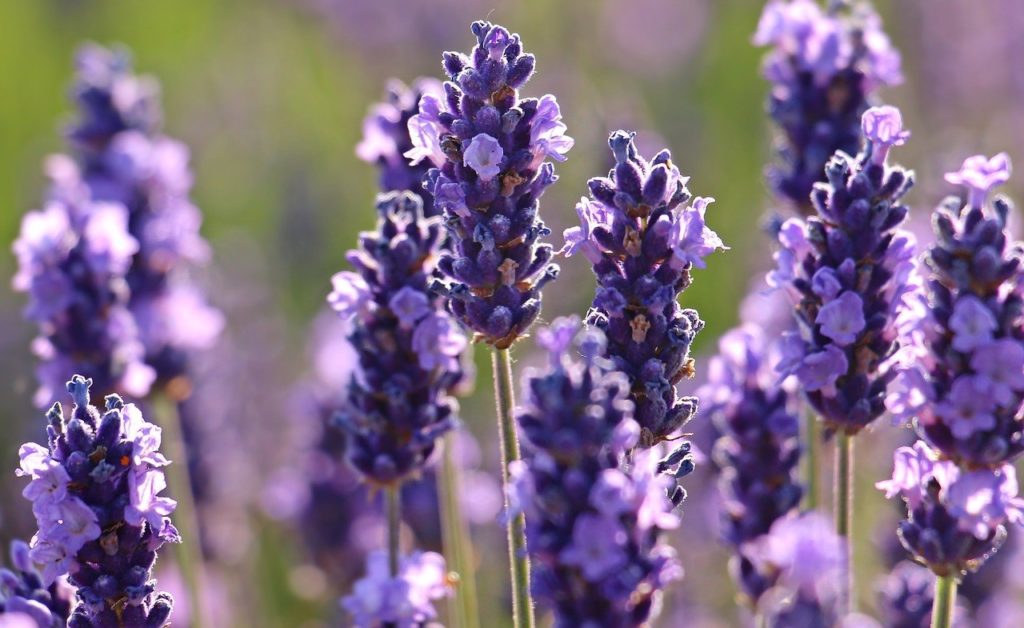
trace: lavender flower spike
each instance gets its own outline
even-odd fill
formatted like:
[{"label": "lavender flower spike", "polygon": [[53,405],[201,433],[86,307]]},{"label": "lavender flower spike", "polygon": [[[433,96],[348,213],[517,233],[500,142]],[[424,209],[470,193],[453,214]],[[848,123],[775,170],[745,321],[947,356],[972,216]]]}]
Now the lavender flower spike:
[{"label": "lavender flower spike", "polygon": [[181,541],[169,518],[176,505],[173,500],[159,495],[166,485],[162,468],[170,462],[160,453],[161,429],[145,420],[137,407],[124,404],[118,395],[108,395],[103,414],[89,404],[90,381],[76,374],[66,386],[76,405],[67,417],[57,402],[47,414],[49,448],[27,442],[19,451],[21,463],[18,475],[31,478],[23,493],[31,502],[39,528],[32,540],[29,558],[42,568],[42,585],[47,586],[66,573],[77,590],[78,602],[68,622],[68,628],[116,628],[125,627],[160,628],[168,622],[173,601],[168,594],[155,592],[156,581],[151,578],[158,550],[164,543]]},{"label": "lavender flower spike", "polygon": [[854,435],[885,412],[885,395],[896,373],[892,357],[897,345],[897,319],[911,307],[908,299],[914,287],[914,236],[898,228],[909,210],[899,201],[913,183],[912,173],[878,160],[877,156],[905,138],[895,108],[873,108],[864,114],[865,150],[856,159],[838,151],[830,160],[826,172],[829,182],[816,185],[812,198],[817,214],[805,220],[789,219],[778,234],[782,249],[776,254],[777,268],[768,279],[773,286],[786,288],[795,303],[798,330],[785,335],[785,356],[779,366],[780,372],[797,376],[811,405],[830,430]]},{"label": "lavender flower spike", "polygon": [[127,229],[137,244],[125,277],[130,296],[129,305],[145,349],[146,363],[155,370],[157,382],[176,398],[186,397],[191,389],[187,380],[188,352],[211,347],[224,325],[223,315],[209,304],[191,275],[192,267],[209,259],[209,246],[199,233],[203,215],[189,197],[193,181],[187,146],[162,133],[158,83],[153,78],[134,74],[128,52],[86,44],[76,54],[77,77],[72,92],[80,116],[67,132],[74,159],[58,157],[63,177],[79,180],[93,199],[122,205],[127,213]]},{"label": "lavender flower spike", "polygon": [[409,132],[414,147],[406,153],[414,165],[426,159],[436,167],[427,174],[424,185],[444,219],[452,240],[452,250],[443,252],[438,267],[446,278],[433,286],[449,297],[449,310],[482,341],[503,350],[524,334],[541,310],[541,288],[557,276],[558,267],[550,262],[553,250],[539,239],[551,233],[538,218],[539,199],[547,187],[557,180],[551,160],[562,161],[574,142],[566,133],[557,101],[550,94],[538,99],[520,98],[518,91],[534,72],[535,56],[523,53],[520,38],[503,27],[480,21],[471,25],[478,42],[469,56],[456,52],[445,52],[443,67],[451,80],[444,84],[444,98],[421,97],[419,114],[409,120]]},{"label": "lavender flower spike", "polygon": [[705,222],[705,209],[714,199],[698,197],[688,204],[687,178],[682,176],[665,149],[649,162],[640,156],[633,141],[634,133],[616,131],[608,141],[617,163],[607,178],[594,178],[588,182],[592,199],[582,199],[576,209],[582,224],[565,232],[564,254],[571,255],[579,250],[591,261],[599,286],[586,322],[607,334],[607,357],[629,377],[637,421],[641,427],[640,446],[645,448],[667,439],[696,413],[697,398],[677,396],[675,385],[682,379],[693,375],[693,361],[689,355],[690,344],[704,325],[695,310],[679,308],[677,296],[691,284],[690,268],[703,266],[703,258],[716,250],[727,248]]},{"label": "lavender flower spike", "polygon": [[768,180],[778,196],[786,199],[804,215],[812,214],[815,208],[808,200],[815,182],[822,182],[826,163],[837,150],[853,155],[859,148],[861,115],[876,101],[879,87],[902,83],[900,56],[883,30],[879,16],[865,3],[856,3],[853,9],[845,8],[855,3],[833,2],[826,13],[815,0],[770,0],[764,10],[754,38],[755,45],[772,47],[764,61],[762,73],[772,85],[767,110],[779,128],[777,144],[778,162],[767,170]]},{"label": "lavender flower spike", "polygon": [[697,393],[707,407],[701,411],[712,419],[720,435],[714,446],[714,457],[721,471],[719,486],[723,498],[722,529],[725,541],[734,547],[735,554],[730,563],[730,570],[742,593],[755,609],[762,594],[775,583],[777,571],[760,563],[751,548],[770,531],[775,522],[797,511],[804,490],[796,478],[801,452],[799,441],[799,424],[787,391],[777,385],[778,380],[773,368],[778,352],[767,340],[759,327],[749,324],[726,333],[719,342],[719,354],[709,362],[707,383]]},{"label": "lavender flower spike", "polygon": [[358,628],[373,628],[384,626],[408,627],[425,626],[437,616],[432,601],[451,595],[444,558],[435,552],[418,552],[401,558],[398,575],[393,577],[388,574],[388,558],[386,552],[378,551],[367,556],[367,574],[354,585],[352,594],[342,599],[341,606],[351,615],[354,626]]},{"label": "lavender flower spike", "polygon": [[957,576],[976,569],[1000,547],[1006,536],[1005,523],[1024,524],[1024,499],[1019,498],[1015,468],[1007,464],[995,469],[964,470],[947,460],[940,460],[937,453],[921,440],[912,447],[901,447],[895,452],[893,478],[875,484],[890,498],[900,495],[908,507],[909,519],[900,523],[899,536],[904,547],[939,576]]},{"label": "lavender flower spike", "polygon": [[448,393],[462,376],[458,358],[467,342],[456,322],[440,308],[442,299],[428,291],[427,282],[432,275],[441,237],[440,219],[424,217],[421,200],[410,192],[384,194],[378,198],[378,224],[375,231],[360,234],[360,246],[346,256],[357,272],[341,272],[332,277],[333,289],[327,300],[342,317],[355,319],[350,341],[358,355],[360,373],[350,381],[347,408],[335,417],[347,437],[347,454],[353,467],[368,481],[381,485],[393,485],[422,470],[435,446],[436,439],[455,426],[456,402]]},{"label": "lavender flower spike", "polygon": [[922,438],[948,458],[963,465],[997,468],[1018,458],[1024,450],[1024,424],[1019,419],[1024,403],[1024,283],[1022,244],[1014,241],[1006,225],[1011,206],[1004,197],[985,202],[990,188],[1009,179],[1010,163],[1004,154],[989,159],[979,156],[968,158],[959,172],[947,175],[948,180],[966,185],[969,199],[963,207],[958,199],[950,198],[934,213],[936,243],[925,253],[927,292],[914,317],[908,317],[908,345],[901,355],[903,369],[891,403],[902,419],[916,418],[917,429]]},{"label": "lavender flower spike", "polygon": [[[537,335],[550,356],[549,368],[524,374],[524,403],[517,417],[525,438],[523,460],[512,463],[512,503],[527,514],[528,549],[534,564],[532,591],[538,603],[554,611],[555,627],[592,625],[645,626],[665,585],[682,575],[671,548],[659,542],[662,530],[678,527],[679,520],[666,494],[672,479],[659,473],[653,450],[639,453],[628,468],[622,465],[626,452],[636,445],[640,429],[632,417],[628,380],[603,358],[605,337],[599,330],[589,329],[572,342],[580,321],[562,318]],[[578,344],[583,360],[571,358],[573,344]]]},{"label": "lavender flower spike", "polygon": [[24,617],[27,628],[57,628],[65,625],[69,614],[73,589],[68,585],[66,577],[62,577],[48,586],[44,586],[42,577],[30,557],[30,547],[22,541],[16,540],[11,543],[10,560],[12,569],[0,568],[0,625],[4,625],[2,618],[18,615]]},{"label": "lavender flower spike", "polygon": [[417,194],[423,199],[424,213],[428,217],[440,214],[440,210],[434,208],[433,197],[423,188],[423,179],[433,164],[429,160],[412,165],[404,154],[413,149],[413,142],[409,134],[409,120],[419,112],[420,103],[424,97],[429,96],[437,100],[444,97],[441,82],[431,78],[418,78],[408,87],[396,79],[388,82],[387,89],[387,100],[372,107],[363,124],[363,138],[355,152],[361,159],[378,167],[380,189],[384,191],[398,191],[407,190]]}]

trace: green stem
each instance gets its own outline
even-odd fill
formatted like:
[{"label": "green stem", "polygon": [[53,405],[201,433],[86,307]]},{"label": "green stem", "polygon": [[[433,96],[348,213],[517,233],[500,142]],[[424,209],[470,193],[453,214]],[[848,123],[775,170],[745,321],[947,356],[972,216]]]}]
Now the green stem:
[{"label": "green stem", "polygon": [[[505,497],[505,513],[509,512],[508,490],[510,482],[508,464],[520,458],[518,437],[516,427],[512,416],[514,403],[510,350],[494,348],[492,358],[492,362],[495,384],[498,423],[501,443],[501,457],[503,486]],[[530,579],[530,566],[526,551],[525,516],[520,511],[508,523],[508,542],[511,570],[513,605],[513,625],[517,628],[534,628],[534,611],[529,591]]]},{"label": "green stem", "polygon": [[820,468],[819,463],[820,441],[817,418],[812,410],[808,409],[805,413],[805,467],[804,471],[806,491],[804,503],[807,510],[815,510],[818,506],[819,494]]},{"label": "green stem", "polygon": [[401,485],[397,484],[387,487],[386,492],[388,547],[388,555],[389,573],[392,578],[398,577],[399,571],[400,543],[401,509]]},{"label": "green stem", "polygon": [[201,549],[200,525],[193,495],[186,448],[177,404],[163,395],[156,395],[151,399],[155,422],[162,428],[162,446],[172,463],[165,468],[169,488],[177,504],[173,517],[175,524],[180,530],[183,542],[174,545],[174,553],[183,577],[189,598],[191,625],[200,628],[205,626],[203,561]]},{"label": "green stem", "polygon": [[841,601],[846,612],[852,612],[854,595],[853,561],[852,514],[853,488],[853,436],[844,432],[839,432],[836,437],[835,471],[834,482],[835,517],[836,531],[846,541],[846,559],[844,567]]},{"label": "green stem", "polygon": [[944,576],[937,576],[933,603],[931,628],[951,628],[955,605],[957,586],[956,576],[952,574]]},{"label": "green stem", "polygon": [[479,628],[479,620],[472,541],[467,523],[462,513],[460,497],[460,469],[455,460],[454,451],[456,436],[455,432],[449,432],[445,437],[441,473],[438,477],[443,510],[442,515],[442,527],[444,548],[452,567],[459,577],[457,594],[450,599],[449,607],[452,617],[456,619],[455,625],[461,628]]}]

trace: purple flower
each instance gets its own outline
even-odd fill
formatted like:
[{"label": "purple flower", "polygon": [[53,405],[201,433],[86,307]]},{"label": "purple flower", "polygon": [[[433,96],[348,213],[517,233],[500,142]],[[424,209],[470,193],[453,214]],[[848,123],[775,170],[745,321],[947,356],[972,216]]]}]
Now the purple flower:
[{"label": "purple flower", "polygon": [[103,414],[89,404],[90,381],[76,375],[66,386],[76,405],[66,417],[58,403],[47,413],[50,450],[27,444],[21,448],[22,475],[30,475],[34,484],[53,472],[54,464],[63,469],[69,480],[59,491],[25,491],[31,500],[39,529],[31,543],[30,560],[42,566],[42,584],[49,585],[60,575],[69,574],[70,583],[78,588],[78,602],[67,624],[71,628],[94,628],[117,625],[163,626],[170,616],[172,600],[166,593],[156,593],[151,573],[158,549],[166,542],[181,541],[169,520],[176,502],[158,495],[166,486],[160,469],[169,462],[158,451],[160,429],[145,421],[134,405],[125,406],[118,395],[108,395]]},{"label": "purple flower", "polygon": [[988,194],[991,189],[1008,181],[1012,171],[1012,166],[1009,156],[1005,153],[1001,153],[987,159],[984,155],[976,155],[966,159],[958,172],[953,172],[945,174],[945,181],[955,185],[961,185],[969,189],[968,206],[978,208],[982,207]]},{"label": "purple flower", "polygon": [[894,146],[902,146],[910,136],[910,132],[902,130],[902,115],[896,107],[885,105],[868,109],[862,116],[862,130],[865,138],[869,143],[869,150],[873,162],[881,165],[885,163],[889,150]]},{"label": "purple flower", "polygon": [[[815,182],[824,182],[826,162],[838,151],[853,155],[861,144],[861,117],[876,100],[878,87],[902,83],[899,55],[882,29],[880,17],[868,7],[834,3],[826,12],[813,0],[772,0],[766,4],[753,40],[756,46],[772,46],[763,63],[762,72],[772,87],[767,106],[768,112],[778,127],[778,162],[768,169],[768,181],[779,197],[788,200],[801,214],[812,215],[814,208],[809,199]],[[872,132],[893,128],[873,115],[870,121]],[[888,148],[874,151],[879,164]]]},{"label": "purple flower", "polygon": [[71,598],[73,594],[65,580],[44,586],[43,577],[31,559],[29,546],[20,540],[16,540],[11,543],[10,559],[12,568],[0,568],[0,627],[51,628],[64,625],[70,610]]},{"label": "purple flower", "polygon": [[398,576],[390,577],[388,570],[388,557],[385,551],[375,551],[367,557],[367,574],[355,583],[352,593],[341,600],[341,607],[351,615],[354,627],[371,628],[384,625],[403,627],[423,626],[438,616],[431,602],[450,595],[444,558],[435,552],[417,552],[401,558]]},{"label": "purple flower", "polygon": [[500,142],[486,133],[480,133],[471,140],[468,146],[463,152],[464,165],[473,169],[481,180],[485,182],[494,179],[500,171],[500,165],[504,154]]},{"label": "purple flower", "polygon": [[649,619],[663,586],[681,575],[671,549],[659,543],[661,530],[676,527],[680,522],[667,493],[674,483],[664,473],[667,467],[678,466],[680,476],[692,468],[692,460],[676,457],[658,461],[654,449],[636,453],[628,468],[623,464],[625,453],[636,444],[638,428],[631,417],[632,405],[626,398],[630,387],[622,374],[613,371],[595,348],[601,345],[598,331],[592,330],[577,337],[583,359],[573,358],[565,343],[568,334],[578,328],[578,319],[558,319],[546,333],[544,345],[552,357],[545,371],[528,371],[524,377],[524,403],[516,415],[525,438],[523,459],[509,467],[513,478],[509,503],[526,514],[528,545],[533,567],[532,588],[536,601],[554,612],[556,626],[601,625],[640,625]]},{"label": "purple flower", "polygon": [[703,257],[723,247],[717,235],[706,226],[704,218],[709,199],[699,198],[688,204],[687,178],[682,176],[667,149],[660,152],[649,162],[638,153],[632,132],[618,131],[611,135],[608,142],[617,163],[609,176],[589,180],[591,199],[583,201],[577,208],[582,224],[578,230],[567,230],[564,253],[585,252],[599,283],[586,324],[603,332],[607,338],[606,356],[630,379],[641,433],[640,446],[647,447],[670,438],[696,411],[696,398],[679,397],[674,384],[693,373],[689,354],[690,345],[704,324],[695,311],[678,307],[678,294],[691,283],[691,268],[703,265]]},{"label": "purple flower", "polygon": [[449,393],[463,377],[458,359],[468,342],[452,318],[441,310],[443,299],[427,290],[442,235],[439,218],[424,218],[420,198],[408,192],[394,192],[378,197],[378,229],[361,234],[359,247],[347,255],[356,272],[343,271],[331,278],[334,288],[327,300],[343,317],[355,317],[349,339],[358,357],[359,375],[349,381],[345,406],[334,419],[346,436],[346,454],[350,463],[362,477],[383,485],[398,483],[423,469],[435,446],[436,439],[455,426],[455,404]]},{"label": "purple flower", "polygon": [[966,203],[951,197],[936,210],[933,221],[937,239],[925,256],[922,296],[900,323],[904,337],[899,378],[900,395],[894,399],[894,410],[903,421],[914,417],[919,435],[946,457],[964,466],[998,468],[1024,453],[1024,424],[1019,419],[1024,403],[1024,326],[1019,315],[1024,299],[1020,244],[1014,240],[1006,225],[1011,205],[1002,197],[984,201],[989,187],[1009,173],[997,159],[974,158],[955,179],[968,186],[971,196]]},{"label": "purple flower", "polygon": [[899,201],[913,183],[908,171],[873,160],[878,143],[898,137],[882,129],[881,113],[872,109],[864,124],[877,136],[856,159],[838,151],[827,164],[827,182],[817,184],[811,197],[816,214],[804,220],[790,219],[779,233],[780,250],[776,255],[778,268],[769,278],[775,287],[785,287],[793,303],[800,334],[789,335],[789,344],[801,337],[803,348],[791,344],[786,348],[787,358],[778,364],[781,373],[796,375],[817,415],[822,418],[828,429],[854,434],[883,414],[889,385],[896,376],[900,359],[894,350],[905,326],[900,323],[914,305],[912,289],[916,284],[913,235],[899,229],[909,209]]},{"label": "purple flower", "polygon": [[838,347],[844,347],[855,342],[858,336],[864,329],[866,325],[863,310],[863,303],[860,297],[853,291],[846,291],[840,296],[821,307],[814,322],[819,325],[822,334],[832,339]]},{"label": "purple flower", "polygon": [[1024,524],[1024,500],[1019,498],[1015,470],[1009,464],[996,468],[962,470],[950,461],[938,460],[938,453],[919,440],[913,447],[901,447],[895,453],[893,479],[877,483],[877,487],[885,491],[888,499],[901,494],[908,508],[908,519],[900,523],[899,532],[901,543],[917,560],[925,564],[939,575],[956,574],[975,570],[999,548],[1006,536],[1005,523]]},{"label": "purple flower", "polygon": [[571,145],[554,97],[520,98],[518,91],[532,75],[536,58],[524,53],[520,38],[503,27],[480,21],[471,26],[477,42],[470,56],[446,51],[442,62],[450,81],[444,84],[444,102],[423,97],[419,114],[411,119],[409,127],[415,148],[405,155],[415,161],[430,158],[436,167],[427,174],[425,187],[439,199],[452,247],[442,252],[438,267],[443,277],[432,286],[448,298],[448,309],[481,340],[498,348],[507,348],[524,334],[541,310],[541,287],[558,276],[551,247],[539,241],[550,232],[538,218],[538,202],[546,188],[557,180],[550,158],[560,161]]}]

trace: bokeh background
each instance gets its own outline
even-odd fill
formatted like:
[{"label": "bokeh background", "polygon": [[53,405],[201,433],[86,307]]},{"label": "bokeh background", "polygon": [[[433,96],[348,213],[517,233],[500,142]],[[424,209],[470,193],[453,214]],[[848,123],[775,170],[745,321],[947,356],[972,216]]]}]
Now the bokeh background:
[{"label": "bokeh background", "polygon": [[[771,127],[762,109],[767,87],[757,72],[762,53],[749,43],[763,3],[749,0],[177,0],[171,1],[3,0],[0,14],[0,244],[14,241],[22,213],[37,207],[46,185],[40,165],[47,154],[64,149],[60,130],[71,112],[67,96],[74,49],[85,40],[130,47],[138,69],[161,80],[167,132],[191,146],[195,201],[205,213],[204,232],[214,247],[214,260],[203,279],[229,320],[222,343],[202,359],[196,400],[204,422],[191,428],[204,491],[200,503],[213,626],[317,626],[342,624],[335,601],[362,568],[359,557],[342,556],[326,567],[297,519],[312,498],[304,459],[321,428],[298,392],[316,364],[315,331],[331,324],[321,318],[330,275],[340,269],[358,231],[373,226],[376,172],[354,156],[367,108],[382,96],[386,77],[439,76],[441,51],[471,46],[470,21],[487,18],[518,32],[539,61],[527,95],[556,94],[576,145],[542,204],[543,216],[556,235],[575,222],[574,203],[586,190],[586,180],[608,169],[607,133],[618,128],[636,129],[644,152],[669,146],[695,194],[716,197],[707,218],[732,250],[713,256],[683,298],[708,324],[695,345],[699,357],[712,352],[721,333],[736,323],[738,304],[770,263],[770,248],[759,224],[773,205],[761,172],[771,153]],[[940,177],[971,153],[1005,151],[1024,161],[1024,4],[1019,0],[880,0],[876,4],[903,59],[906,83],[883,94],[887,102],[901,106],[914,138],[897,158],[917,171],[919,184],[908,198],[916,213],[925,215],[949,190]],[[3,286],[0,291],[0,541],[32,535],[31,515],[13,473],[19,443],[43,437],[43,418],[31,403],[34,363],[28,349],[35,328],[21,319],[22,298]],[[740,626],[725,566],[727,555],[716,543],[713,479],[706,465],[687,482],[692,493],[675,543],[688,574],[669,594],[661,626]],[[884,425],[867,437],[858,481],[859,593],[864,610],[872,611],[874,582],[884,568],[871,541],[891,535],[894,514],[871,485],[889,471],[890,453],[902,436]],[[478,351],[477,386],[462,402],[462,416],[480,443],[480,496],[494,485],[496,453],[487,355]],[[505,551],[500,531],[486,510],[475,528],[488,626],[501,626]],[[544,318],[586,311],[594,286],[584,259],[564,260],[562,278],[546,292]],[[381,533],[372,518],[357,524],[351,537],[373,548]],[[161,562],[161,584],[181,588],[172,557]],[[13,276],[14,256],[0,253],[0,278]],[[176,608],[175,626],[187,624],[187,602]],[[528,341],[519,349],[520,367],[532,361]],[[1023,199],[1024,177],[1005,191]]]}]

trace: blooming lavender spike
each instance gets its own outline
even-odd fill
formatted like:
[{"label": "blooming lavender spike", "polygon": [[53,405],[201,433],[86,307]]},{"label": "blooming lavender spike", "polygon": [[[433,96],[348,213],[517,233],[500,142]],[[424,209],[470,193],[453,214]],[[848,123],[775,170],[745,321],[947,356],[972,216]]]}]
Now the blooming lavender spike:
[{"label": "blooming lavender spike", "polygon": [[904,547],[919,561],[925,564],[938,576],[957,576],[975,570],[1002,544],[1006,536],[1005,523],[1024,524],[1024,499],[1019,498],[1016,473],[1012,465],[971,470],[961,469],[948,460],[940,460],[937,453],[921,440],[912,447],[901,447],[895,452],[893,478],[875,484],[890,498],[900,495],[908,507],[909,518],[899,524],[899,535]]},{"label": "blooming lavender spike", "polygon": [[422,99],[427,96],[439,101],[445,97],[440,81],[430,78],[418,78],[409,87],[394,79],[387,84],[387,100],[372,107],[363,124],[363,138],[355,152],[362,160],[377,165],[380,175],[379,186],[382,191],[398,191],[407,190],[417,194],[423,199],[424,213],[427,217],[440,215],[440,209],[435,209],[432,195],[423,186],[424,177],[434,164],[427,159],[413,166],[404,154],[413,149],[413,142],[409,132],[409,120],[418,113]]},{"label": "blooming lavender spike", "polygon": [[697,197],[690,204],[686,181],[665,149],[649,162],[636,149],[633,132],[617,131],[608,139],[617,164],[608,177],[589,180],[591,199],[583,198],[576,209],[582,224],[565,232],[564,255],[582,252],[592,264],[599,285],[586,323],[607,334],[607,357],[629,377],[637,421],[641,427],[640,446],[645,448],[667,439],[696,413],[697,398],[677,396],[675,386],[682,378],[693,376],[693,361],[689,355],[690,344],[704,325],[695,310],[679,308],[677,296],[691,284],[691,267],[704,267],[703,258],[715,250],[727,248],[705,222],[705,209],[714,199]]},{"label": "blooming lavender spike", "polygon": [[381,550],[370,554],[367,559],[367,574],[354,585],[352,594],[342,599],[341,605],[352,617],[353,625],[359,628],[374,628],[382,626],[412,627],[425,626],[437,616],[432,601],[451,595],[444,558],[435,552],[417,552],[401,558],[398,576],[389,576],[387,554]]},{"label": "blooming lavender spike", "polygon": [[524,403],[517,417],[526,439],[523,460],[513,463],[513,504],[527,513],[528,548],[534,565],[532,590],[538,602],[554,611],[556,626],[606,625],[613,626],[641,626],[650,618],[661,588],[681,575],[672,549],[658,541],[662,530],[678,527],[679,519],[666,495],[671,479],[659,473],[653,450],[639,453],[628,468],[622,465],[626,452],[636,445],[639,433],[628,397],[629,381],[601,357],[605,340],[600,330],[588,330],[577,339],[583,360],[570,358],[571,341],[579,325],[578,319],[559,319],[537,336],[550,355],[551,365],[542,371],[524,375]]},{"label": "blooming lavender spike", "polygon": [[777,144],[778,162],[767,170],[768,180],[778,196],[788,199],[802,214],[813,214],[814,208],[808,199],[815,183],[822,182],[826,163],[837,150],[852,155],[859,149],[861,116],[877,100],[876,93],[879,87],[902,83],[900,56],[882,29],[881,18],[865,3],[857,3],[855,9],[847,10],[845,2],[832,2],[829,10],[824,12],[815,0],[772,0],[766,5],[754,38],[755,45],[772,47],[763,64],[762,74],[772,85],[767,109],[780,130]]},{"label": "blooming lavender spike", "polygon": [[1024,424],[1018,419],[1024,405],[1024,321],[1020,315],[1024,302],[1024,270],[1020,267],[1024,256],[1021,243],[1013,240],[1006,224],[1011,205],[1004,197],[985,202],[990,188],[1009,179],[1010,163],[1005,154],[988,159],[980,155],[967,159],[959,172],[946,175],[949,181],[967,186],[967,204],[949,198],[934,214],[936,242],[925,254],[927,290],[913,316],[908,318],[908,345],[901,356],[903,368],[890,403],[902,419],[916,418],[917,432],[946,457],[968,466],[988,466],[996,468],[1019,457],[1024,450]]},{"label": "blooming lavender spike", "polygon": [[[199,232],[203,216],[188,198],[193,178],[188,166],[188,147],[162,133],[158,85],[154,79],[133,74],[129,54],[123,50],[111,50],[95,45],[84,45],[76,54],[77,77],[72,92],[80,116],[67,132],[76,162],[62,156],[62,176],[82,182],[94,200],[121,204],[127,211],[127,228],[137,245],[125,277],[130,291],[129,307],[137,322],[148,362],[155,370],[160,383],[166,384],[186,375],[189,351],[211,347],[223,326],[223,315],[206,302],[206,298],[190,276],[190,266],[207,261],[210,248]],[[188,388],[181,379],[169,391],[178,396],[187,396]]]},{"label": "blooming lavender spike", "polygon": [[79,372],[94,381],[97,390],[107,393],[119,390],[133,396],[145,396],[155,376],[154,370],[143,362],[145,350],[129,306],[126,274],[138,249],[138,242],[128,231],[129,217],[123,205],[93,201],[87,188],[63,175],[64,163],[51,159],[48,170],[55,183],[51,198],[41,210],[30,212],[23,217],[20,234],[13,247],[19,267],[12,284],[15,290],[28,294],[25,316],[39,325],[40,334],[33,343],[33,349],[41,361],[37,369],[40,386],[35,399],[40,406],[50,404],[59,397],[68,373]]},{"label": "blooming lavender spike", "polygon": [[719,486],[723,498],[722,515],[723,536],[736,553],[730,564],[731,572],[741,591],[755,608],[761,595],[774,584],[774,574],[757,563],[749,547],[770,531],[774,523],[798,509],[803,490],[796,477],[801,453],[798,418],[792,410],[788,393],[778,385],[772,362],[777,359],[776,348],[770,345],[760,328],[748,324],[724,334],[719,343],[719,354],[709,362],[707,383],[697,393],[707,406],[702,411],[712,418],[720,435],[714,445],[714,458],[721,471]]},{"label": "blooming lavender spike", "polygon": [[897,342],[897,319],[911,307],[908,299],[914,288],[914,237],[899,227],[909,210],[899,201],[913,183],[913,174],[898,166],[890,166],[875,157],[905,136],[899,125],[899,113],[891,107],[870,109],[864,116],[864,130],[867,135],[867,147],[856,159],[837,152],[827,166],[828,183],[816,184],[812,199],[817,215],[805,219],[787,219],[778,235],[782,248],[776,255],[777,268],[768,279],[773,286],[786,287],[795,304],[798,330],[784,335],[785,355],[778,369],[799,379],[808,400],[830,430],[854,435],[885,412],[885,395],[896,372],[892,358]]},{"label": "blooming lavender spike", "polygon": [[57,402],[47,414],[48,449],[31,442],[20,447],[21,466],[17,474],[31,479],[22,494],[30,501],[39,528],[31,543],[29,558],[42,568],[42,584],[49,587],[60,575],[69,574],[69,582],[77,588],[78,602],[68,622],[69,628],[106,628],[118,626],[164,627],[171,613],[172,600],[167,593],[157,593],[151,572],[161,545],[181,540],[169,517],[176,505],[173,500],[159,495],[166,485],[162,468],[170,462],[160,453],[161,429],[145,420],[136,405],[125,405],[118,395],[108,395],[103,414],[89,404],[91,381],[76,374],[66,386],[76,406],[67,416]]},{"label": "blooming lavender spike", "polygon": [[349,461],[368,481],[383,485],[391,485],[421,470],[435,447],[436,439],[455,425],[455,401],[448,393],[461,377],[460,355],[467,343],[455,320],[441,310],[441,298],[430,293],[426,284],[432,274],[441,236],[440,219],[423,217],[421,199],[410,192],[384,194],[378,198],[378,229],[360,234],[360,247],[347,255],[356,272],[342,271],[332,278],[333,289],[327,300],[341,316],[355,319],[350,340],[359,357],[360,377],[351,380],[347,407],[336,419],[348,438],[347,444]]},{"label": "blooming lavender spike", "polygon": [[451,81],[444,83],[445,98],[427,95],[420,99],[420,112],[408,121],[413,148],[406,153],[414,166],[425,159],[434,165],[423,183],[444,218],[452,239],[452,250],[443,252],[438,267],[446,279],[433,286],[449,297],[449,310],[480,339],[499,349],[507,348],[525,332],[541,310],[541,287],[556,277],[559,268],[550,262],[553,250],[539,239],[551,233],[538,218],[539,200],[545,189],[557,180],[551,160],[563,161],[574,140],[566,135],[558,103],[550,94],[538,99],[520,99],[518,92],[534,71],[535,57],[523,53],[520,38],[504,28],[480,21],[471,26],[478,43],[469,56],[452,51],[444,54],[444,68]]},{"label": "blooming lavender spike", "polygon": [[828,628],[837,625],[839,620],[838,601],[840,596],[836,584],[844,567],[846,554],[845,541],[834,532],[830,521],[814,511],[798,517],[782,518],[774,524],[769,534],[761,538],[750,550],[758,562],[776,573],[776,580],[773,587],[764,593],[760,599],[758,611],[765,619],[765,625],[774,628],[788,628],[794,626],[809,628]]},{"label": "blooming lavender spike", "polygon": [[22,541],[16,540],[11,543],[10,557],[11,561],[11,569],[0,568],[0,617],[21,615],[27,618],[29,628],[56,628],[64,626],[70,612],[73,589],[68,585],[66,577],[61,577],[48,586],[44,586],[42,577],[30,557],[30,547]]}]

